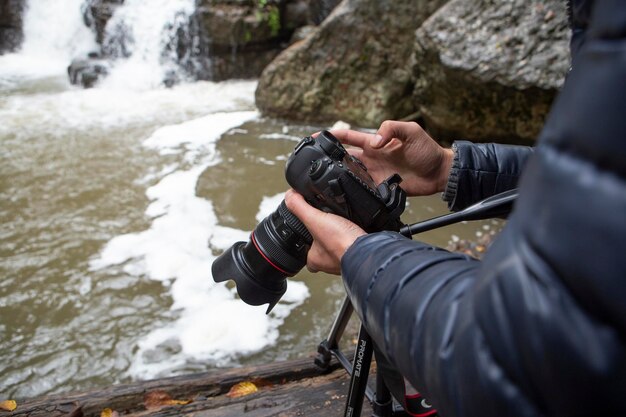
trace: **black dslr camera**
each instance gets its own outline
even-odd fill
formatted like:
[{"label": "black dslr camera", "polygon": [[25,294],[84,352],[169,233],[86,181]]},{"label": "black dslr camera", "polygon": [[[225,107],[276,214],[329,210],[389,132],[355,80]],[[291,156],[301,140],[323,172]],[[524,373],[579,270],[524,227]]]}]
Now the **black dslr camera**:
[{"label": "black dslr camera", "polygon": [[[385,230],[398,231],[403,226],[399,218],[405,208],[406,194],[399,186],[401,179],[397,173],[377,186],[360,160],[350,155],[338,140],[327,131],[322,131],[316,138],[306,137],[299,142],[286,164],[286,178],[288,183],[306,199],[309,204],[323,211],[340,215],[356,223],[368,233]],[[264,219],[251,233],[249,242],[237,242],[215,260],[212,266],[213,279],[218,282],[234,279],[240,299],[251,305],[268,304],[268,314],[286,291],[286,278],[297,274],[305,265],[312,238],[309,232],[296,216],[290,212],[282,200],[277,210]]]}]

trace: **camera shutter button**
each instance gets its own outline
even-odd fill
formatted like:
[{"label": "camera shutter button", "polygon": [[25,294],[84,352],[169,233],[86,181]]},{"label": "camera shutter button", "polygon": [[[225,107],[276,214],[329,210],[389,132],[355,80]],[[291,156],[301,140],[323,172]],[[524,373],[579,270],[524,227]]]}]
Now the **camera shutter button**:
[{"label": "camera shutter button", "polygon": [[311,164],[309,171],[309,177],[314,181],[320,178],[323,174],[325,170],[324,163],[320,160],[314,160]]}]

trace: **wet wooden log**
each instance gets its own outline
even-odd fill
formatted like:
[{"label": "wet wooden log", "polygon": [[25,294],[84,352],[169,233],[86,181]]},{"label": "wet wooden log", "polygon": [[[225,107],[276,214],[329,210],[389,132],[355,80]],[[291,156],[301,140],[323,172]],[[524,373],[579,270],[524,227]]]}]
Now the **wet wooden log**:
[{"label": "wet wooden log", "polygon": [[[348,374],[334,361],[328,373],[322,373],[313,363],[312,357],[298,360],[273,363],[259,366],[229,369],[115,386],[90,391],[42,397],[18,403],[18,408],[9,414],[0,412],[0,416],[23,417],[59,417],[63,416],[82,417],[100,417],[104,409],[110,409],[120,416],[147,417],[191,416],[198,417],[231,417],[244,415],[251,417],[280,416],[284,417],[297,416],[325,417],[343,414],[349,382]],[[253,382],[258,388],[257,392],[236,398],[227,395],[233,386],[244,381]],[[146,399],[155,395],[188,404],[152,406]],[[371,409],[365,399],[363,415],[368,415]]]}]

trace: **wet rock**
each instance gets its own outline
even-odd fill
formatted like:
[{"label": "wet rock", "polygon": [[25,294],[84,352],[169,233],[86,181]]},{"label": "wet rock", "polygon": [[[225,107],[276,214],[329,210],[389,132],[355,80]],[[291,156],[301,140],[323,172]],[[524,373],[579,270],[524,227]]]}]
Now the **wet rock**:
[{"label": "wet rock", "polygon": [[309,23],[312,24],[317,25],[321,24],[340,2],[340,0],[308,0],[308,15]]},{"label": "wet rock", "polygon": [[561,86],[569,66],[569,32],[564,2],[559,0],[452,0],[435,14],[417,31],[414,60],[414,74],[416,81],[414,100],[428,128],[439,137],[510,141],[533,140],[540,131],[553,99]]},{"label": "wet rock", "polygon": [[329,0],[268,0],[263,6],[259,1],[243,0],[199,0],[196,11],[192,18],[191,41],[187,45],[179,46],[179,57],[186,56],[186,68],[194,78],[201,79],[221,80],[231,78],[256,78],[281,50],[285,48],[295,30],[313,22],[311,8],[331,8],[333,1]]},{"label": "wet rock", "polygon": [[100,59],[95,56],[86,58],[74,59],[68,68],[68,74],[70,82],[75,85],[80,85],[86,88],[92,88],[97,82],[97,81],[108,74],[110,67],[110,63],[106,60]]},{"label": "wet rock", "polygon": [[415,106],[411,102],[411,93],[413,86],[409,61],[414,40],[414,31],[446,0],[343,0],[312,35],[288,48],[265,69],[260,79],[256,95],[257,106],[267,115],[284,118],[318,122],[334,121],[339,119],[363,126],[377,126],[383,119],[401,117],[412,112]]},{"label": "wet rock", "polygon": [[11,52],[17,50],[21,44],[23,39],[22,21],[25,8],[25,0],[4,0],[0,2],[0,53]]},{"label": "wet rock", "polygon": [[103,42],[105,33],[105,28],[108,21],[119,6],[123,4],[124,0],[88,0],[83,7],[83,14],[86,25],[94,30],[96,34],[96,40],[100,45]]},{"label": "wet rock", "polygon": [[295,30],[290,40],[290,44],[296,43],[304,40],[308,37],[312,35],[317,29],[317,26],[309,25],[305,26],[303,26]]},{"label": "wet rock", "polygon": [[273,59],[280,49],[280,44],[288,39],[280,20],[283,3],[269,2],[265,7],[261,7],[254,1],[243,1],[237,2],[222,0],[201,0],[192,19],[192,30],[195,43],[191,45],[191,50],[188,69],[198,79],[224,80],[230,78],[252,78],[258,76],[264,67]]}]

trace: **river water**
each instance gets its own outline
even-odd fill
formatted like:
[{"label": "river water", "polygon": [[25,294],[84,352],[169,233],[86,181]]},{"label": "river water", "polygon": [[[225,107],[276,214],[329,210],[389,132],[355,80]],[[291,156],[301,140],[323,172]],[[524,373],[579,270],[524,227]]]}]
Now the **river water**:
[{"label": "river water", "polygon": [[[98,387],[123,382],[310,355],[327,332],[344,294],[340,278],[303,272],[290,280],[288,293],[270,315],[264,315],[265,307],[251,307],[238,300],[231,286],[212,283],[210,267],[217,254],[238,240],[247,240],[249,231],[279,204],[287,187],[283,174],[284,163],[299,138],[323,127],[289,124],[262,118],[254,106],[255,81],[189,82],[167,89],[154,82],[154,74],[141,75],[143,63],[121,62],[111,78],[89,91],[68,85],[65,68],[70,57],[93,47],[93,38],[76,23],[81,0],[38,1],[27,13],[25,45],[19,53],[0,56],[0,376],[0,398],[23,397]],[[453,238],[472,238],[493,229],[492,223],[472,223],[432,232],[421,238],[444,247]],[[445,205],[436,197],[411,199],[403,219],[409,223],[445,212]],[[54,10],[63,10],[57,19],[70,19],[60,31],[41,36],[41,19],[49,19]]]}]

